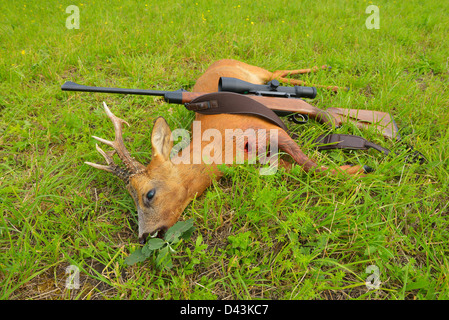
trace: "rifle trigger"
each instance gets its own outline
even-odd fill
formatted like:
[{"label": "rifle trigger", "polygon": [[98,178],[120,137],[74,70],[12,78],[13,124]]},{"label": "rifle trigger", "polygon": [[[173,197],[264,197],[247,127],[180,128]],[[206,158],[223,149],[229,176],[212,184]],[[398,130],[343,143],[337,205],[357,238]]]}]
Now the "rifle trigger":
[{"label": "rifle trigger", "polygon": [[288,119],[291,121],[292,121],[297,124],[306,124],[308,122],[309,118],[307,114],[293,113],[295,114],[290,115]]}]

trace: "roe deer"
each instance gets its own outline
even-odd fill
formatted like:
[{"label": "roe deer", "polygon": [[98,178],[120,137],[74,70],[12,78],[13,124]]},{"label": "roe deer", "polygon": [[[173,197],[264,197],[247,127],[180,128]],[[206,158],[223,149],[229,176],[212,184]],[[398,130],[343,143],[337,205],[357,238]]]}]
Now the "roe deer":
[{"label": "roe deer", "polygon": [[[97,151],[105,158],[107,165],[102,165],[86,162],[90,166],[113,173],[125,182],[126,186],[136,205],[138,216],[138,235],[140,243],[145,243],[147,237],[159,231],[164,232],[176,223],[181,214],[194,197],[201,194],[216,180],[220,179],[222,175],[216,163],[207,163],[203,160],[199,163],[192,162],[175,164],[170,159],[170,155],[173,145],[170,128],[163,117],[159,117],[155,120],[151,137],[152,149],[152,161],[146,166],[133,159],[125,147],[122,135],[122,124],[127,122],[115,116],[104,103],[104,108],[115,129],[115,141],[110,141],[93,136],[95,139],[115,149],[106,153],[96,144]],[[319,166],[305,155],[295,141],[285,131],[269,121],[253,115],[220,114],[212,115],[204,115],[196,112],[196,120],[201,122],[201,133],[208,129],[215,129],[222,133],[223,141],[201,141],[201,150],[212,143],[220,146],[217,156],[225,163],[226,152],[225,147],[226,143],[233,144],[232,151],[235,156],[238,151],[245,153],[246,160],[248,150],[235,150],[244,144],[238,143],[245,139],[244,134],[238,134],[249,129],[265,129],[265,133],[276,129],[278,140],[278,148],[288,154],[306,171],[314,170],[320,173],[329,169],[325,167]],[[285,82],[285,75],[290,74],[310,72],[310,69],[300,70],[277,71],[273,73],[257,67],[233,60],[220,60],[212,65],[198,80],[193,88],[193,92],[217,92],[218,80],[221,76],[238,78],[245,81],[262,84],[274,78]],[[352,175],[364,173],[363,167],[346,165],[334,170],[330,170],[331,175],[343,172]],[[231,140],[225,141],[226,137],[224,133],[228,128],[238,133]],[[112,157],[115,152],[125,165],[126,170],[115,164]],[[264,149],[259,151],[265,151],[266,145],[256,145],[256,149]],[[194,151],[193,140],[187,148]],[[269,141],[268,136],[264,136],[265,141]]]}]

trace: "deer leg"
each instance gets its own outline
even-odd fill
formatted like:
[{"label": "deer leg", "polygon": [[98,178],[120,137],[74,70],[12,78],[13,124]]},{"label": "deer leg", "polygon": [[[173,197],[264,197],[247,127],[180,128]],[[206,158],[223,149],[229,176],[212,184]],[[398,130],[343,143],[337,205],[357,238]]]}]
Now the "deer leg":
[{"label": "deer leg", "polygon": [[273,79],[282,78],[284,78],[290,75],[303,74],[305,74],[319,71],[320,69],[325,70],[329,68],[331,68],[324,65],[319,68],[316,66],[315,66],[311,68],[302,69],[290,70],[278,70],[274,72],[273,73]]},{"label": "deer leg", "polygon": [[[299,74],[306,74],[319,71],[320,70],[326,70],[332,68],[324,65],[319,68],[316,65],[312,68],[292,70],[278,70],[273,73],[272,79],[276,79],[281,82],[293,85],[303,86],[310,85],[305,82],[301,80],[287,78],[287,76]],[[323,88],[337,92],[340,87],[334,86],[312,85],[316,87]]]},{"label": "deer leg", "polygon": [[[314,170],[318,172],[324,172],[329,170],[327,167],[321,166],[320,167],[312,160],[306,155],[302,151],[295,141],[283,130],[278,130],[279,133],[278,138],[278,145],[281,150],[287,153],[307,172]],[[358,165],[352,166],[348,165],[344,165],[330,171],[332,175],[337,175],[341,173],[345,173],[351,175],[357,175],[366,173],[365,167]]]},{"label": "deer leg", "polygon": [[318,165],[306,155],[302,151],[294,140],[283,130],[278,130],[278,145],[281,150],[289,154],[293,159],[297,163],[303,167],[303,169],[307,172],[314,168],[317,168]]}]

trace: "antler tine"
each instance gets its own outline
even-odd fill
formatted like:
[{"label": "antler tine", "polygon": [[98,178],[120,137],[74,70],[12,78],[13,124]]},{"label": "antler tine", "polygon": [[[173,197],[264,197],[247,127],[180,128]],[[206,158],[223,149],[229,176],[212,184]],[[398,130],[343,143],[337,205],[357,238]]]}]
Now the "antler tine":
[{"label": "antler tine", "polygon": [[112,157],[115,152],[116,151],[111,151],[107,152],[103,151],[96,143],[96,148],[99,153],[104,157],[108,165],[107,166],[94,163],[90,162],[85,162],[85,165],[86,164],[93,167],[97,169],[103,170],[114,174],[124,181],[127,185],[130,175],[130,173],[126,170],[124,170],[114,163],[113,159]]},{"label": "antler tine", "polygon": [[[124,142],[122,136],[122,123],[129,125],[129,123],[124,120],[117,117],[112,113],[104,101],[103,104],[106,113],[111,120],[114,126],[115,132],[115,140],[113,141],[106,140],[95,136],[92,137],[100,142],[105,144],[113,148],[119,157],[126,166],[129,172],[132,174],[138,173],[145,170],[145,166],[144,166],[133,158],[131,156],[125,147]],[[107,154],[97,146],[97,150],[101,153],[108,163],[109,165],[114,164],[114,168],[119,168],[112,162],[112,154],[110,155]],[[98,169],[109,171],[103,168],[107,166],[100,166],[103,167]]]}]

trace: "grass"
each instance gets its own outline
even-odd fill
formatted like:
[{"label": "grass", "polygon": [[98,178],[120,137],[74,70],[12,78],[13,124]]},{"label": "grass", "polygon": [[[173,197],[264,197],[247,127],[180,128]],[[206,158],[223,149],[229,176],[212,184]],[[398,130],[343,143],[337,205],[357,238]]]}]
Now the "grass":
[{"label": "grass", "polygon": [[[5,299],[445,299],[449,298],[448,225],[448,101],[448,47],[449,7],[446,1],[379,1],[380,30],[365,29],[367,1],[158,1],[137,2],[122,0],[109,2],[89,1],[3,2],[0,9],[0,298]],[[313,103],[320,107],[350,107],[391,112],[400,128],[403,140],[423,153],[429,161],[424,165],[406,163],[403,151],[398,157],[384,157],[375,151],[318,153],[303,139],[324,133],[323,126],[312,122],[304,126],[289,126],[298,133],[305,152],[324,164],[340,165],[346,162],[368,164],[377,170],[364,178],[346,179],[308,175],[296,167],[290,172],[280,171],[272,176],[259,176],[257,168],[245,164],[227,169],[225,177],[189,205],[182,218],[195,220],[196,232],[177,247],[171,270],[156,269],[153,259],[128,267],[123,261],[138,248],[136,215],[132,200],[119,180],[82,163],[101,161],[91,136],[111,137],[112,128],[100,105],[104,99],[115,113],[132,124],[124,133],[128,149],[140,162],[149,162],[152,121],[162,114],[173,128],[189,128],[194,115],[180,107],[147,97],[61,92],[60,85],[67,80],[89,85],[165,89],[189,88],[213,61],[230,57],[271,70],[301,68],[327,64],[333,70],[304,76],[310,83],[351,87],[335,96],[321,90]],[[356,134],[395,150],[400,148],[369,130],[361,131],[348,125],[339,132]],[[75,3],[80,9],[80,29],[66,29],[66,7]],[[72,264],[79,268],[80,289],[66,290],[66,268]],[[381,286],[369,291],[365,284],[371,264],[378,268]]]}]

